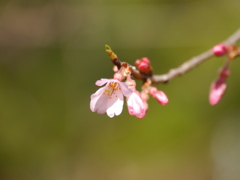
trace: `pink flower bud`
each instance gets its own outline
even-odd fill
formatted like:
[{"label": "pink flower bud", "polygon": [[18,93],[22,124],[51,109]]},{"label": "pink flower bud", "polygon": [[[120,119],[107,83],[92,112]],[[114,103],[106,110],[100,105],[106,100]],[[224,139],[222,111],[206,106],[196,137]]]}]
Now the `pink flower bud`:
[{"label": "pink flower bud", "polygon": [[168,103],[168,99],[165,93],[162,91],[156,90],[158,89],[154,87],[150,87],[149,89],[149,93],[154,97],[152,98],[155,98],[160,104],[165,105]]},{"label": "pink flower bud", "polygon": [[217,56],[221,56],[225,55],[228,51],[228,49],[226,45],[222,44],[219,44],[215,45],[212,49],[212,50],[216,57]]},{"label": "pink flower bud", "polygon": [[141,62],[140,58],[139,60],[138,58],[135,62],[135,65],[138,66]]},{"label": "pink flower bud", "polygon": [[141,119],[145,116],[148,111],[148,103],[147,102],[143,102],[144,108],[144,110],[141,115],[137,116],[140,120]]},{"label": "pink flower bud", "polygon": [[140,119],[141,119],[145,116],[148,111],[148,103],[146,101],[144,104],[144,109],[143,113],[139,116],[137,117]]},{"label": "pink flower bud", "polygon": [[153,96],[160,104],[165,105],[168,103],[168,99],[166,95],[163,91],[157,91],[157,93]]},{"label": "pink flower bud", "polygon": [[139,71],[143,73],[148,73],[149,72],[149,68],[150,68],[148,64],[144,62],[141,62],[138,66]]},{"label": "pink flower bud", "polygon": [[140,61],[140,59],[137,59],[135,62],[136,67],[138,68],[141,73],[143,73],[147,74],[151,72],[152,71],[152,67],[151,66],[150,61],[147,57],[143,57]]},{"label": "pink flower bud", "polygon": [[226,79],[220,78],[220,79],[212,83],[211,85],[209,97],[209,101],[211,105],[215,105],[219,103],[219,102],[223,96],[227,88]]},{"label": "pink flower bud", "polygon": [[154,87],[150,86],[149,89],[149,93],[152,95],[156,93],[158,92],[156,91],[158,91],[156,87]]},{"label": "pink flower bud", "polygon": [[127,102],[128,110],[130,115],[134,116],[134,115],[139,118],[143,118],[144,117],[146,113],[145,114],[144,104],[142,100],[139,95],[139,93],[140,92],[136,91],[134,92],[127,98]]},{"label": "pink flower bud", "polygon": [[142,59],[142,63],[143,62],[147,64],[150,65],[150,61],[147,57],[143,57]]}]

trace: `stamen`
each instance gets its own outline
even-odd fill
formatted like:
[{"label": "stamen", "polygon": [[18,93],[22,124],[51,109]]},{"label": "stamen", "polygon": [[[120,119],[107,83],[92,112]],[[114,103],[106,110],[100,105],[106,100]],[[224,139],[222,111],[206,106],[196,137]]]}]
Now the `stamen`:
[{"label": "stamen", "polygon": [[108,89],[105,90],[106,92],[107,93],[109,94],[107,95],[116,94],[114,91],[119,90],[118,83],[116,82],[110,82],[108,85]]}]

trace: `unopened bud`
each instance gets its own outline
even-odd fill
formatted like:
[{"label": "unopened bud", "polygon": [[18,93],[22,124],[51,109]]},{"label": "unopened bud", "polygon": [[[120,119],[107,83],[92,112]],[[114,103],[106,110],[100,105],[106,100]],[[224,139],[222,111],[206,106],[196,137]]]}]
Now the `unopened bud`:
[{"label": "unopened bud", "polygon": [[146,114],[148,111],[148,103],[147,102],[143,102],[144,108],[144,110],[140,116],[137,117],[141,119],[146,115]]},{"label": "unopened bud", "polygon": [[222,44],[219,44],[215,45],[212,49],[212,50],[216,57],[217,56],[221,56],[225,55],[228,51],[228,49],[226,45]]},{"label": "unopened bud", "polygon": [[152,95],[156,93],[158,91],[156,87],[150,86],[149,89],[149,93]]},{"label": "unopened bud", "polygon": [[141,62],[138,66],[139,71],[146,74],[149,72],[150,68],[148,64],[144,62]]},{"label": "unopened bud", "polygon": [[219,103],[219,102],[223,96],[227,88],[227,85],[225,79],[220,78],[220,79],[212,83],[210,90],[209,98],[209,102],[211,105],[215,105]]},{"label": "unopened bud", "polygon": [[138,58],[135,62],[135,65],[138,67],[141,62],[140,58],[139,60]]},{"label": "unopened bud", "polygon": [[155,87],[150,87],[149,90],[150,95],[152,95],[154,99],[155,98],[160,104],[165,105],[168,103],[168,99],[165,93],[162,91],[157,90]]},{"label": "unopened bud", "polygon": [[142,63],[143,62],[150,65],[150,61],[147,57],[143,57],[142,59]]},{"label": "unopened bud", "polygon": [[140,59],[137,59],[135,62],[136,67],[138,68],[141,73],[148,74],[152,72],[152,68],[150,62],[150,61],[147,57],[143,57],[140,61]]}]

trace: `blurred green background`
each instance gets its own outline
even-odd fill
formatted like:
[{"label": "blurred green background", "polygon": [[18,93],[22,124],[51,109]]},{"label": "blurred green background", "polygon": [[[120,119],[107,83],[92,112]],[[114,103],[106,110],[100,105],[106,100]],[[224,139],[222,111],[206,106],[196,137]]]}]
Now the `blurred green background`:
[{"label": "blurred green background", "polygon": [[152,62],[156,74],[166,73],[170,68],[176,67],[188,59],[199,54],[225,39],[240,27],[239,0],[114,0],[54,0],[1,0],[0,5],[0,180],[147,180],[240,180],[240,110],[239,59],[231,63],[231,75],[228,81],[228,90],[219,105],[213,107],[208,104],[208,95],[211,82],[217,78],[217,70],[224,64],[225,58],[212,58],[191,72],[168,83],[156,86],[168,95],[170,101],[168,105],[162,107],[152,98],[149,102],[149,111],[145,118],[140,120],[128,114],[126,107],[121,115],[111,119],[106,114],[100,115],[89,111],[90,95],[96,91],[95,81],[101,78],[109,78],[113,77],[112,66],[104,50],[104,44],[109,44],[121,60],[133,64],[136,59],[147,56]]}]

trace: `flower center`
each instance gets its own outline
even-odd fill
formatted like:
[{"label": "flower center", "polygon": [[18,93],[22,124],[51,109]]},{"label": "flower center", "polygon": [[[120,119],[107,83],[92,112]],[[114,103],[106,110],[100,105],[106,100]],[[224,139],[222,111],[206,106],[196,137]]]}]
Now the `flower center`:
[{"label": "flower center", "polygon": [[112,96],[118,97],[118,96],[115,91],[119,90],[120,88],[118,83],[116,82],[110,82],[105,90],[103,94],[106,95],[108,95],[110,100],[111,98],[112,100]]}]

